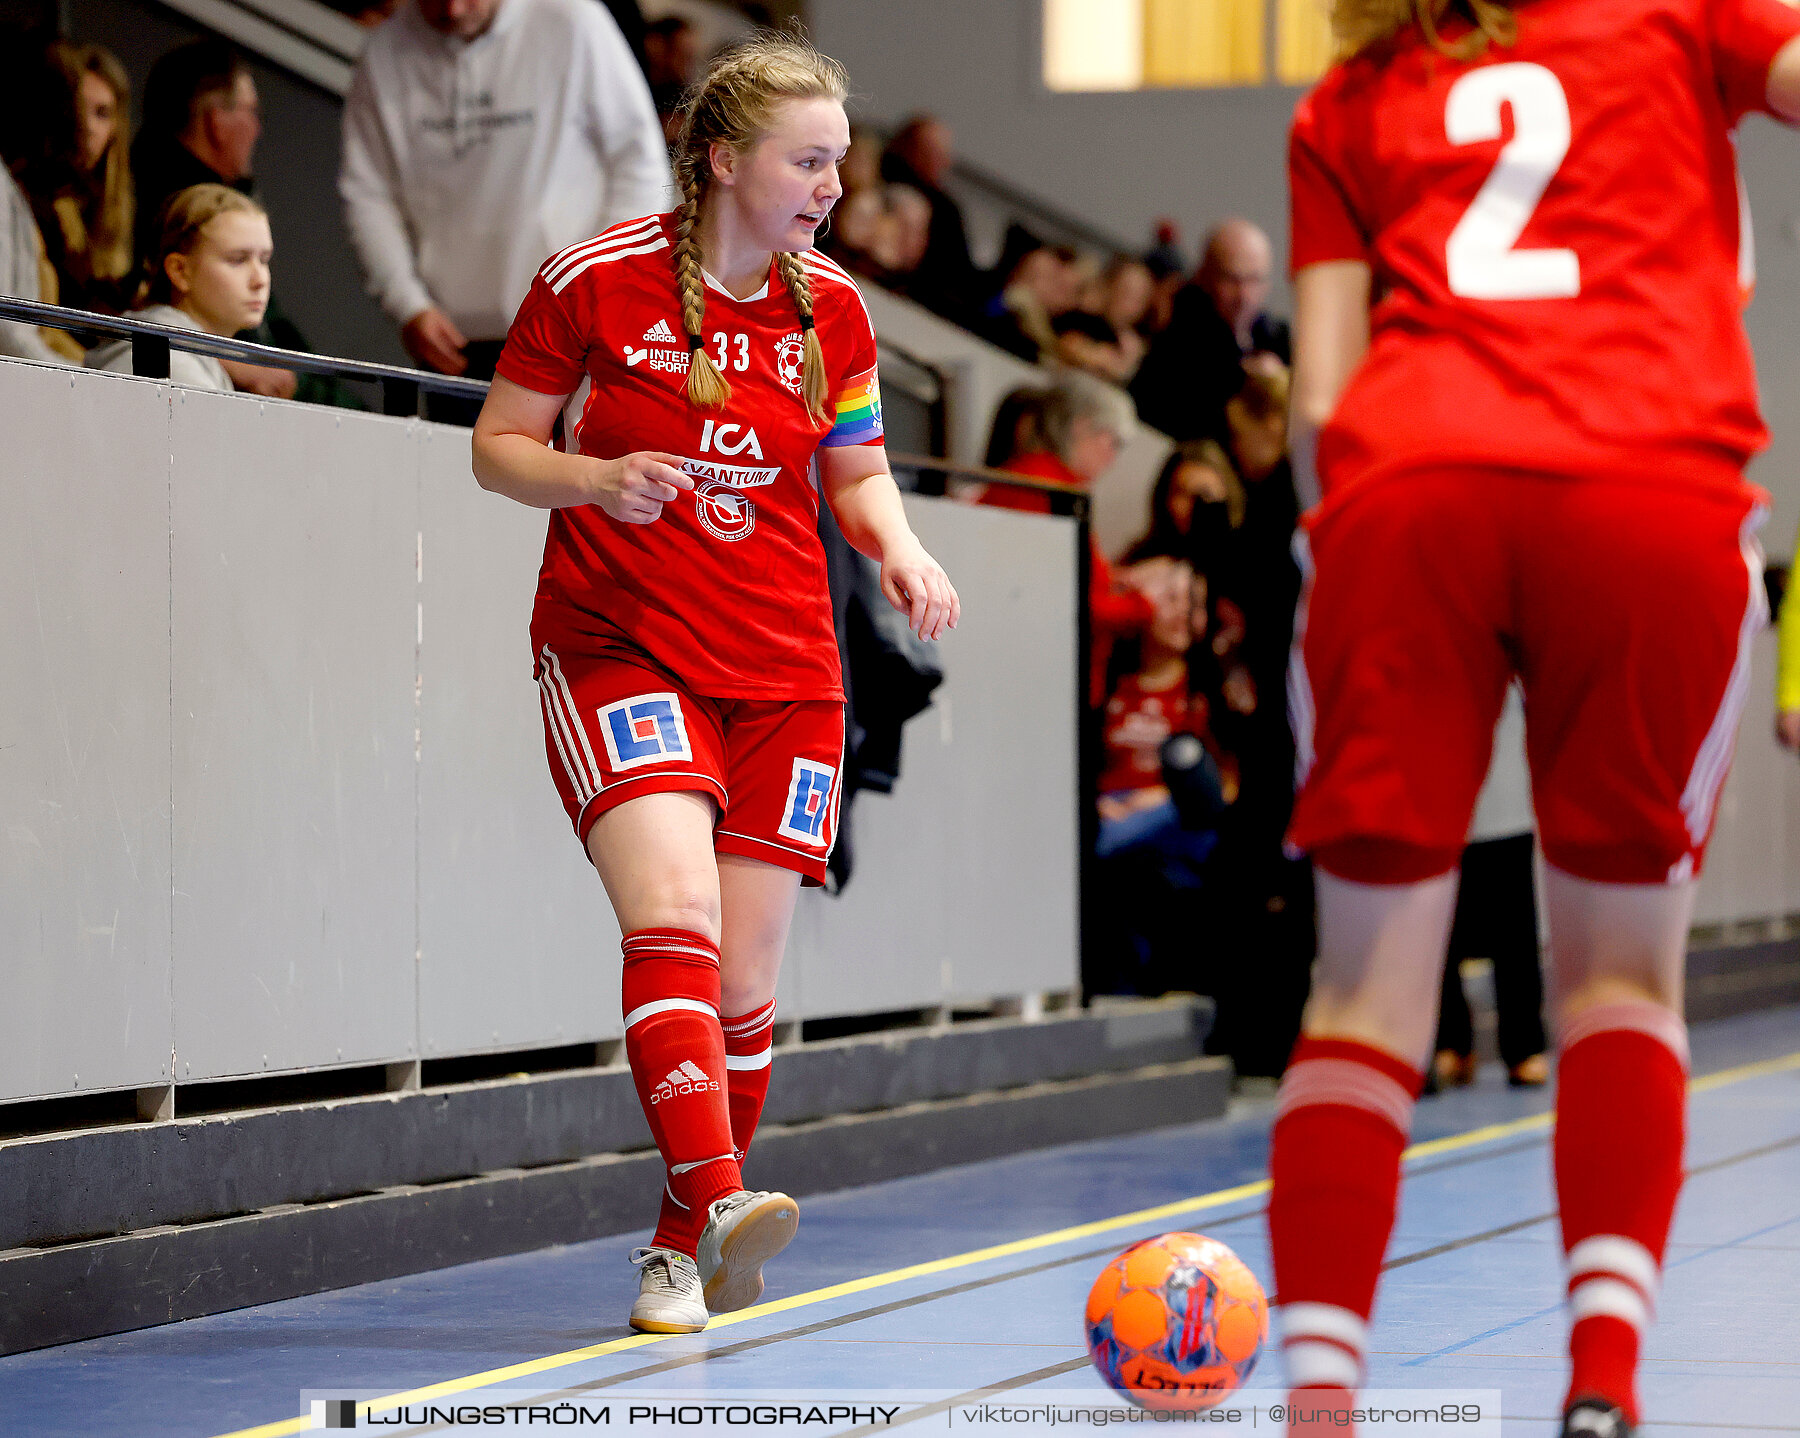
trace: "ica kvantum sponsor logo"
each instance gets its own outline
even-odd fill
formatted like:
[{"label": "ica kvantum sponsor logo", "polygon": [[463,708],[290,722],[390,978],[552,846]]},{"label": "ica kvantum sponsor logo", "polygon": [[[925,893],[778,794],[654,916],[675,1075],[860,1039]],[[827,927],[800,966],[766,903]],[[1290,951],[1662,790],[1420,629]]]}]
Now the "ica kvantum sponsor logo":
[{"label": "ica kvantum sponsor logo", "polygon": [[[779,466],[757,466],[727,463],[722,460],[683,458],[682,469],[698,481],[695,494],[696,512],[703,527],[717,538],[729,542],[741,541],[754,531],[756,519],[755,504],[741,491],[774,483],[780,472]],[[744,456],[762,461],[764,453],[754,427],[708,419],[703,428],[700,447],[703,453],[711,452],[731,457]]]}]

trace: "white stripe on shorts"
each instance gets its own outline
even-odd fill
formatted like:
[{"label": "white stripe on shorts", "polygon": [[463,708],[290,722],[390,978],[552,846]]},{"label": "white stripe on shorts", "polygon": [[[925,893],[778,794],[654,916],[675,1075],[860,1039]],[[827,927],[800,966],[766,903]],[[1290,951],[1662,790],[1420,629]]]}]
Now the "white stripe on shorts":
[{"label": "white stripe on shorts", "polygon": [[1735,659],[1719,709],[1698,752],[1680,802],[1690,838],[1697,845],[1706,839],[1717,798],[1730,765],[1737,731],[1748,692],[1753,642],[1768,620],[1766,592],[1763,581],[1763,555],[1754,534],[1768,514],[1765,507],[1757,505],[1746,518],[1740,531],[1740,551],[1747,571],[1748,596]]},{"label": "white stripe on shorts", "polygon": [[562,712],[573,731],[574,739],[579,743],[580,757],[585,760],[586,771],[590,778],[590,793],[598,793],[604,786],[600,767],[596,760],[585,729],[580,720],[580,713],[554,651],[546,645],[541,652],[542,662],[560,699]]},{"label": "white stripe on shorts", "polygon": [[539,678],[540,698],[549,732],[577,801],[584,807],[595,796],[583,769],[572,759],[573,739],[566,732],[565,720],[561,712],[560,699],[546,673],[541,673]]},{"label": "white stripe on shorts", "polygon": [[1295,787],[1302,787],[1315,762],[1315,736],[1316,708],[1304,657],[1304,646],[1314,571],[1309,539],[1303,528],[1293,536],[1292,553],[1301,573],[1301,589],[1297,604],[1287,681],[1290,721],[1295,743]]}]

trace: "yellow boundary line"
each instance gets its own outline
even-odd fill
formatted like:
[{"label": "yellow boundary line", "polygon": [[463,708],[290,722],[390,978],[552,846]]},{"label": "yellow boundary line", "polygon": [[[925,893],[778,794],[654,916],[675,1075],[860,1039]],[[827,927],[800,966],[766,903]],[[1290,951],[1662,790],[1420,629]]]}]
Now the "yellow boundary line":
[{"label": "yellow boundary line", "polygon": [[[1265,1179],[1186,1199],[840,1283],[712,1318],[706,1332],[868,1291],[1127,1228],[1133,1228],[1211,1209],[1267,1193],[1271,1184]],[[501,1384],[599,1357],[666,1341],[670,1335],[639,1334],[358,1403],[357,1410],[365,1416]],[[1550,1129],[1554,1116],[1547,1112],[1409,1146],[1402,1160],[1413,1160],[1476,1146],[1522,1133]],[[1705,1093],[1728,1085],[1800,1069],[1799,1052],[1779,1058],[1743,1065],[1689,1081],[1689,1094]],[[217,1438],[282,1438],[311,1430],[311,1414],[222,1434]]]}]

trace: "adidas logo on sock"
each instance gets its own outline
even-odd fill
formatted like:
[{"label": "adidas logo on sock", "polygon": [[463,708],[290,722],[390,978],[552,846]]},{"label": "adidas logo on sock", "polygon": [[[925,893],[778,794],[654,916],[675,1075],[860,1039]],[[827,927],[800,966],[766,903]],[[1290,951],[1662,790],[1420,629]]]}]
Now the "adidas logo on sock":
[{"label": "adidas logo on sock", "polygon": [[647,342],[656,342],[672,344],[676,343],[676,337],[666,320],[659,319],[654,326],[645,332],[642,338]]},{"label": "adidas logo on sock", "polygon": [[720,1084],[690,1060],[673,1069],[653,1090],[650,1101],[654,1105],[678,1096],[702,1092],[720,1092]]}]

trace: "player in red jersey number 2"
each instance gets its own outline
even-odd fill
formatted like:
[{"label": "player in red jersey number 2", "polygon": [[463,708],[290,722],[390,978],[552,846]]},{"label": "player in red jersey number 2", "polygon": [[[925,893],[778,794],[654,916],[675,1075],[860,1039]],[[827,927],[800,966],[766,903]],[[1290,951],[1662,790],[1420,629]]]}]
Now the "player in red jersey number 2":
[{"label": "player in red jersey number 2", "polygon": [[922,638],[936,639],[960,617],[956,591],[910,530],[883,449],[874,337],[855,284],[812,246],[841,190],[837,169],[849,143],[843,70],[799,41],[769,36],[719,56],[688,103],[675,160],[684,200],[676,212],[623,223],[546,261],[514,321],[474,437],[474,471],[484,487],[552,513],[531,631],[551,772],[624,931],[623,1004],[627,1060],[667,1171],[656,1237],[632,1257],[642,1270],[631,1326],[650,1332],[692,1332],[761,1296],[763,1263],[793,1238],[799,1211],[786,1194],[745,1191],[740,1169],[767,1094],[777,975],[800,885],[821,883],[836,828],[843,743],[843,697],[818,520],[823,499],[853,546],[880,562],[882,590]]},{"label": "player in red jersey number 2", "polygon": [[1460,854],[1508,682],[1522,682],[1547,904],[1559,1062],[1554,1161],[1567,1270],[1571,1365],[1563,1434],[1624,1438],[1638,1421],[1637,1366],[1682,1176],[1687,1042],[1682,1003],[1684,949],[1695,888],[1748,681],[1750,644],[1767,617],[1754,531],[1764,498],[1741,473],[1765,440],[1740,313],[1742,222],[1731,131],[1751,109],[1800,120],[1800,10],[1768,0],[1334,0],[1342,57],[1296,111],[1290,153],[1296,310],[1294,452],[1302,488],[1316,467],[1320,503],[1307,514],[1300,546],[1309,566],[1289,679],[1302,781],[1290,837],[1317,865],[1320,949],[1302,1035],[1283,1081],[1272,1139],[1270,1231],[1295,1432],[1336,1434],[1364,1372],[1369,1317],[1397,1202],[1401,1159],[1431,1042]]}]

